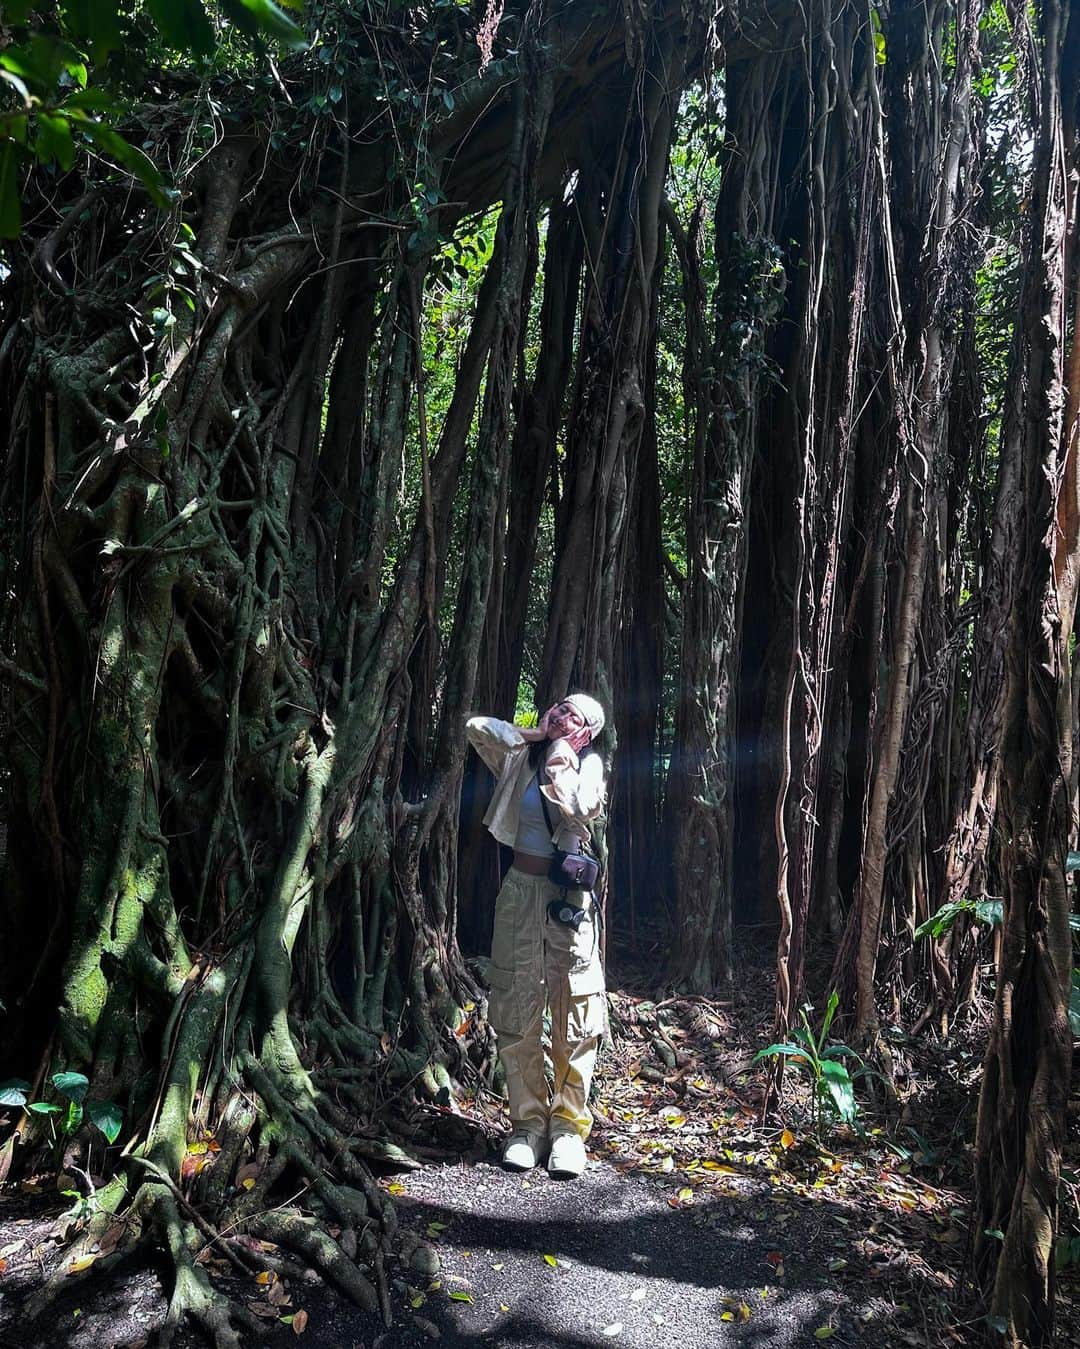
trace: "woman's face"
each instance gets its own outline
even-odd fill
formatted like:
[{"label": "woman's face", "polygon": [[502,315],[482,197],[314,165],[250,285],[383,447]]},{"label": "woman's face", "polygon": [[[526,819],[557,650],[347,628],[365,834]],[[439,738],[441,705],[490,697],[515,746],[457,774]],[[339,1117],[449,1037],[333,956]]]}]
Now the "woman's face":
[{"label": "woman's face", "polygon": [[586,730],[585,718],[575,706],[568,702],[561,702],[553,706],[548,713],[548,732],[551,739],[563,738],[576,739],[580,737],[580,733]]}]

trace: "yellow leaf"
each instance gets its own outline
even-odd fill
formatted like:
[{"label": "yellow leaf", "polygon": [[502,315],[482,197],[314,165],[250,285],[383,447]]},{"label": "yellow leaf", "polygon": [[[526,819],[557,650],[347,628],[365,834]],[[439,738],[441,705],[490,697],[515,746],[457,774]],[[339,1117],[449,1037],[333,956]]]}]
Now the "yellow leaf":
[{"label": "yellow leaf", "polygon": [[509,1311],[510,1309],[508,1304],[503,1303],[499,1305],[499,1310],[504,1313]]},{"label": "yellow leaf", "polygon": [[255,1281],[257,1284],[265,1286],[273,1282],[277,1275],[270,1271],[261,1271],[256,1276]]},{"label": "yellow leaf", "polygon": [[504,1263],[502,1262],[492,1264],[492,1269],[495,1271],[501,1271],[504,1267]]},{"label": "yellow leaf", "polygon": [[675,1129],[683,1127],[687,1121],[686,1116],[681,1114],[672,1114],[665,1116],[665,1123],[671,1128]]},{"label": "yellow leaf", "polygon": [[734,1175],[738,1174],[737,1169],[725,1163],[709,1159],[701,1163],[703,1169],[717,1174],[728,1175]]},{"label": "yellow leaf", "polygon": [[189,1155],[197,1156],[205,1154],[208,1150],[208,1144],[204,1141],[188,1143],[187,1151]]},{"label": "yellow leaf", "polygon": [[548,1265],[554,1268],[558,1266],[558,1260],[553,1254],[544,1254],[543,1259]]},{"label": "yellow leaf", "polygon": [[406,1192],[405,1186],[399,1182],[393,1182],[387,1188],[389,1193],[393,1195],[399,1195]]},{"label": "yellow leaf", "polygon": [[89,1269],[98,1258],[96,1254],[91,1254],[75,1260],[68,1267],[66,1272],[69,1276]]},{"label": "yellow leaf", "polygon": [[782,1133],[780,1140],[781,1146],[785,1149],[791,1148],[796,1142],[796,1136],[789,1130],[785,1128]]}]

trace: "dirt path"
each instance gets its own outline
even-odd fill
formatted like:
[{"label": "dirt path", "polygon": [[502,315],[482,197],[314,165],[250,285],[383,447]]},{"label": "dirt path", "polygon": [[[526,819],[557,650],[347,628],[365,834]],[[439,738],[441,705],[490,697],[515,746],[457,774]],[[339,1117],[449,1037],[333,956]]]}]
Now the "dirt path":
[{"label": "dirt path", "polygon": [[[435,1165],[380,1181],[395,1199],[403,1235],[401,1258],[389,1268],[393,1324],[360,1312],[313,1276],[238,1284],[225,1263],[206,1251],[209,1273],[264,1319],[268,1345],[301,1343],[313,1349],[381,1349],[488,1344],[510,1349],[619,1345],[629,1349],[704,1349],[708,1346],[870,1346],[881,1349],[976,1345],[983,1330],[965,1273],[969,1116],[979,1061],[977,1045],[896,1044],[906,1114],[886,1128],[866,1115],[862,1132],[809,1130],[805,1096],[790,1090],[775,1125],[759,1124],[760,1074],[748,1066],[753,1049],[764,1043],[769,1010],[748,994],[731,1006],[690,998],[657,1003],[625,991],[612,997],[614,1037],[603,1056],[589,1166],[579,1182],[552,1181],[541,1169],[524,1177],[501,1170],[494,1149],[486,1159]],[[22,1304],[63,1257],[55,1222],[60,1202],[44,1177],[39,1190],[0,1191],[0,1345],[135,1349],[146,1344],[164,1317],[165,1299],[155,1273],[137,1268],[71,1286],[34,1328],[22,1324]],[[1063,1345],[1077,1328],[1076,1279],[1066,1274],[1061,1286]],[[474,1122],[495,1139],[499,1104],[488,1097],[468,1104]],[[202,1342],[183,1334],[176,1343],[190,1349]]]}]

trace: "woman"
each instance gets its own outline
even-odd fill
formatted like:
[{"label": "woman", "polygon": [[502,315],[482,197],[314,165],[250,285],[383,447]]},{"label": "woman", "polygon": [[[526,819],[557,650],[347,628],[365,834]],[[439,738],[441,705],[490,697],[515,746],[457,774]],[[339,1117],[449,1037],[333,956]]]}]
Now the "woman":
[{"label": "woman", "polygon": [[[468,739],[497,780],[484,823],[496,839],[514,850],[514,860],[496,901],[490,974],[489,1021],[496,1032],[507,1085],[512,1132],[503,1152],[504,1165],[516,1170],[532,1169],[549,1146],[547,1168],[553,1176],[578,1177],[585,1167],[585,1142],[593,1120],[586,1104],[599,1041],[605,1027],[605,992],[593,896],[577,890],[565,892],[547,878],[555,848],[576,853],[589,838],[588,822],[601,813],[605,791],[602,757],[585,749],[605,725],[602,705],[589,695],[575,693],[546,711],[536,728],[519,728],[496,718],[474,717],[467,724]],[[545,993],[551,1009],[551,1052],[555,1083],[549,1092],[541,1040]]]}]

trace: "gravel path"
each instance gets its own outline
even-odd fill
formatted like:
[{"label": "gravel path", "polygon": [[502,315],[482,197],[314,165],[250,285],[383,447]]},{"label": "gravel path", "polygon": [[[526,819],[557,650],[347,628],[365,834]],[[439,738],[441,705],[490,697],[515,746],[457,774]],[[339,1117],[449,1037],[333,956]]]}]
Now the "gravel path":
[{"label": "gravel path", "polygon": [[[604,1163],[591,1161],[582,1179],[573,1182],[553,1181],[540,1169],[524,1179],[493,1164],[435,1168],[408,1177],[407,1191],[397,1198],[403,1225],[426,1235],[432,1222],[447,1224],[437,1235],[440,1260],[439,1285],[416,1312],[408,1309],[383,1346],[431,1344],[435,1330],[444,1346],[491,1344],[515,1349],[615,1345],[631,1349],[704,1349],[724,1342],[778,1347],[815,1344],[814,1330],[827,1323],[838,1297],[827,1285],[812,1290],[777,1288],[766,1259],[773,1242],[749,1219],[705,1207],[672,1209],[661,1187],[643,1178],[625,1176]],[[428,1280],[411,1276],[413,1288],[427,1288]],[[473,1301],[454,1300],[453,1293],[467,1294]],[[837,1342],[856,1343],[849,1334]]]}]

